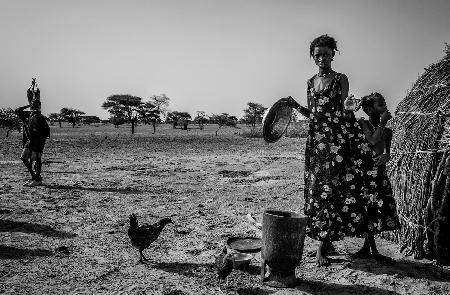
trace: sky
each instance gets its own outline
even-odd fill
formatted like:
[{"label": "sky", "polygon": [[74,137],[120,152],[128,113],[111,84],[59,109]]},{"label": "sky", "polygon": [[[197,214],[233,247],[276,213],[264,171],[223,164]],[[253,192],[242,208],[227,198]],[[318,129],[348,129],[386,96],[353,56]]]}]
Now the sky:
[{"label": "sky", "polygon": [[187,112],[194,116],[198,110],[211,114],[228,113],[241,118],[248,102],[257,102],[268,108],[279,98],[291,95],[301,104],[306,104],[306,81],[318,71],[309,54],[309,45],[315,37],[325,34],[335,37],[339,50],[332,65],[335,71],[347,74],[351,93],[358,97],[377,91],[385,96],[389,107],[393,112],[424,68],[443,57],[445,42],[450,43],[450,0],[319,0],[148,0],[144,1],[88,0],[0,0],[0,107],[18,107],[27,103],[26,92],[32,77],[36,77],[41,92],[42,112],[46,114],[68,107],[83,110],[86,114],[108,119],[108,114],[101,106],[108,96],[115,94],[130,94],[148,101],[152,95],[166,94],[170,99],[169,110]]}]

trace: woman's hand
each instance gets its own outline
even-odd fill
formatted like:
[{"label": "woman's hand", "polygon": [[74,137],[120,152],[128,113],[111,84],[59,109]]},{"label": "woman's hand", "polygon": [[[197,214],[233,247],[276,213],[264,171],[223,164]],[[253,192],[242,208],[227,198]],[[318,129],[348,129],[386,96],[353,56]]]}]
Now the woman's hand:
[{"label": "woman's hand", "polygon": [[374,156],[375,166],[380,166],[386,164],[390,159],[390,158],[389,154],[382,154],[375,157]]},{"label": "woman's hand", "polygon": [[280,101],[286,102],[288,106],[289,106],[296,109],[300,106],[300,104],[294,100],[291,96],[287,96],[289,97],[282,98]]},{"label": "woman's hand", "polygon": [[347,97],[344,101],[344,110],[349,111],[358,111],[360,107],[360,99],[354,98],[354,95],[349,95],[351,96],[347,96]]}]

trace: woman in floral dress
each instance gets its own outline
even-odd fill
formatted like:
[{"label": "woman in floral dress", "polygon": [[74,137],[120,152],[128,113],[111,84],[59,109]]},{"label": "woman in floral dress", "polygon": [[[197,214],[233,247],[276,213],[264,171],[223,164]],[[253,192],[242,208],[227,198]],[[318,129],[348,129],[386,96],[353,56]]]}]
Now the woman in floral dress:
[{"label": "woman in floral dress", "polygon": [[328,35],[323,35],[313,40],[310,46],[310,54],[318,67],[318,73],[307,81],[307,88],[308,108],[303,108],[289,96],[287,100],[302,113],[309,116],[310,121],[305,153],[305,184],[304,188],[305,206],[304,211],[308,217],[307,232],[308,236],[319,241],[319,245],[316,255],[317,265],[322,266],[330,263],[326,255],[326,248],[334,241],[341,239],[345,236],[361,236],[364,232],[364,195],[372,192],[373,188],[366,185],[367,171],[363,167],[373,167],[373,162],[371,150],[366,141],[363,133],[351,110],[352,97],[348,97],[349,84],[346,75],[332,71],[331,63],[337,50],[336,41]]}]

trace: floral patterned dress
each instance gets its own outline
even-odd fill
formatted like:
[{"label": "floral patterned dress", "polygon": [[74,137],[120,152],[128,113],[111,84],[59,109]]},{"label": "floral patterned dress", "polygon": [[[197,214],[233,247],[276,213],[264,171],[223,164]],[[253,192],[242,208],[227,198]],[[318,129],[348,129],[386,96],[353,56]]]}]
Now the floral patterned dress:
[{"label": "floral patterned dress", "polygon": [[307,234],[312,238],[318,240],[338,240],[347,235],[354,236],[360,236],[367,231],[366,206],[366,196],[376,195],[376,186],[371,185],[371,179],[376,177],[376,171],[366,169],[374,167],[373,152],[366,141],[363,131],[353,115],[349,118],[344,117],[340,81],[341,74],[336,73],[327,87],[319,92],[315,91],[313,83],[315,76],[308,81],[308,99],[312,105],[313,111],[310,117],[309,128],[305,152],[305,185],[304,189],[305,205],[305,213],[308,217]]},{"label": "floral patterned dress", "polygon": [[[397,213],[395,200],[393,194],[392,187],[387,172],[386,165],[381,165],[377,166],[373,165],[372,167],[368,167],[368,171],[371,175],[371,177],[366,178],[366,187],[368,186],[376,188],[376,191],[369,192],[364,195],[365,226],[367,231],[376,234],[384,231],[393,230],[401,228]],[[373,133],[376,129],[369,123],[369,127]],[[377,156],[375,152],[373,156]]]}]

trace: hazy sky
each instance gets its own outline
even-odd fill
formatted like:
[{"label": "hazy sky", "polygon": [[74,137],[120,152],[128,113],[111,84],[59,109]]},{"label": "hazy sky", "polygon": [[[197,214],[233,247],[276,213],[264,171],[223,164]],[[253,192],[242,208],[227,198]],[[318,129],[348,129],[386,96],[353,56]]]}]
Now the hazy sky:
[{"label": "hazy sky", "polygon": [[290,95],[303,104],[306,100],[306,80],[316,72],[317,68],[309,57],[309,44],[317,36],[326,33],[337,38],[339,51],[333,65],[335,71],[347,73],[350,83],[350,92],[360,96],[375,91],[383,93],[388,101],[388,106],[394,110],[423,69],[443,56],[444,42],[450,43],[450,1],[446,0],[321,0],[315,1],[293,0],[153,0],[140,1],[54,0],[0,0],[0,32],[1,42],[0,73],[0,107],[15,107],[26,104],[26,92],[32,77],[36,77],[40,88],[44,113],[57,112],[63,107],[77,108],[89,114],[107,118],[109,114],[100,106],[110,94],[131,94],[147,100],[151,95],[164,93],[171,98],[169,109],[188,112],[194,116],[197,110],[205,111],[209,114],[226,112],[240,117],[248,101],[257,102],[269,107],[279,98]]}]

